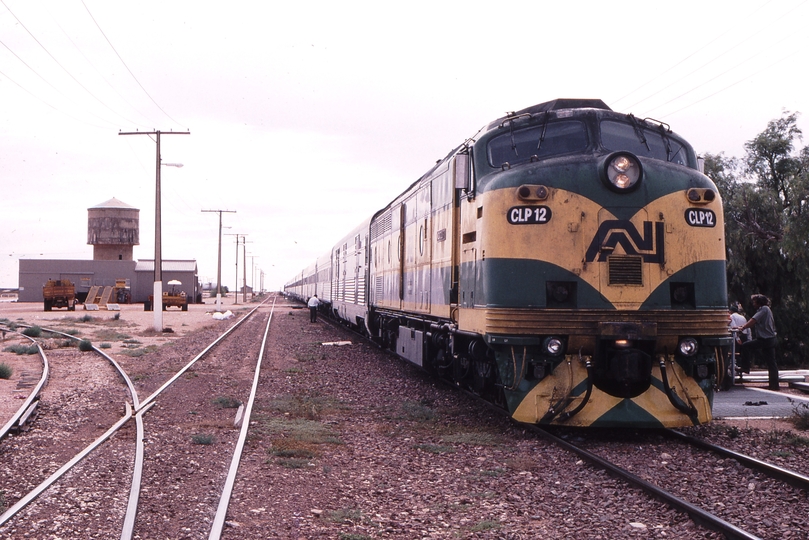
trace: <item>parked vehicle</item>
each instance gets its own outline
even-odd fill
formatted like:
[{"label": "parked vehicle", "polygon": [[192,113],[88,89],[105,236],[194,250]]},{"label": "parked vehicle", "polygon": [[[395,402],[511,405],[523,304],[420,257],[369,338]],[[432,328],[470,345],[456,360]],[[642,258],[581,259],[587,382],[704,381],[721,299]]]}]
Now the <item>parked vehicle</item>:
[{"label": "parked vehicle", "polygon": [[64,279],[58,280],[48,280],[43,288],[44,310],[51,311],[53,307],[60,308],[66,308],[70,311],[75,311],[76,298],[74,285],[70,280]]}]

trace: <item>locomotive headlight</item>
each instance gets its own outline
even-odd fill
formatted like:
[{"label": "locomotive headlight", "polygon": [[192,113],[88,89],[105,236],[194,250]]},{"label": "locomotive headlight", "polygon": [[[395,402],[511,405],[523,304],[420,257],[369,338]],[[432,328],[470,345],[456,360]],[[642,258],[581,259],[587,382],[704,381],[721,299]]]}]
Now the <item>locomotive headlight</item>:
[{"label": "locomotive headlight", "polygon": [[641,179],[642,173],[642,169],[640,163],[636,157],[627,153],[616,153],[607,160],[605,169],[608,186],[617,191],[627,191],[636,187]]},{"label": "locomotive headlight", "polygon": [[544,340],[543,344],[543,348],[545,353],[551,356],[557,356],[561,355],[564,351],[564,344],[562,340],[556,337],[549,337]]},{"label": "locomotive headlight", "polygon": [[695,355],[698,350],[698,344],[696,339],[688,337],[683,339],[679,342],[678,349],[682,356],[690,357]]}]

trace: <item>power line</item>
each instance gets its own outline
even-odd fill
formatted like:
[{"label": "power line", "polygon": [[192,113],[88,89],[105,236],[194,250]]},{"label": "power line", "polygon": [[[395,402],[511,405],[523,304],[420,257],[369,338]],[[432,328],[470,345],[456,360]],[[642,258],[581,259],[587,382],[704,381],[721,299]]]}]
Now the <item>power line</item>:
[{"label": "power line", "polygon": [[[9,12],[21,26],[29,35],[56,64],[77,84],[99,103],[111,112],[130,123],[135,123],[128,119],[111,108],[86,87],[56,59],[53,55],[36,37],[12,11],[6,4],[4,0],[0,0]],[[4,44],[4,46],[9,47]],[[20,57],[15,54],[15,56]]]},{"label": "power line", "polygon": [[[726,36],[732,30],[728,30],[718,37],[677,63],[673,66],[657,76],[648,81],[636,89],[620,98],[619,101],[633,94],[647,85],[673,70],[698,53],[702,51],[722,37]],[[689,75],[695,73],[723,56],[763,32],[763,26],[759,25],[759,30],[741,40],[740,42],[733,46],[689,73]],[[707,81],[700,83],[663,104],[656,107],[650,110],[655,110],[660,107],[682,98],[692,92],[701,88],[710,82],[718,78],[716,75]],[[630,109],[651,98],[677,83],[672,83],[623,109]],[[776,22],[781,20],[787,17],[806,4],[809,0],[805,0],[800,3],[779,17],[776,18]],[[748,19],[760,11],[772,2],[766,2],[744,17]],[[707,97],[711,97],[738,84],[743,81],[737,81],[712,94]],[[706,97],[692,103],[678,110],[678,112],[704,100]],[[743,64],[756,56],[763,54],[760,52],[736,66],[737,67]],[[733,69],[724,71],[722,75],[729,73]],[[785,40],[782,39],[779,43]]]},{"label": "power line", "polygon": [[[80,119],[62,110],[46,101],[33,93],[21,85],[15,80],[0,70],[0,74],[29,95],[55,111],[65,115],[70,118],[76,121],[84,124],[90,126],[102,129],[107,129],[105,126],[95,125]],[[105,120],[96,116],[96,117],[105,122]]]},{"label": "power line", "polygon": [[83,0],[81,1],[93,22],[121,62],[138,85],[160,111],[168,118],[178,126],[181,124],[175,120],[157,103],[143,86],[123,59],[120,55],[95,19]]},{"label": "power line", "polygon": [[[133,110],[137,112],[137,107],[128,101],[111,83],[107,78],[84,53],[73,40],[70,36],[58,22],[59,21],[53,20],[54,24],[60,29],[62,33],[70,42],[76,50],[94,70],[105,82],[110,89],[124,102]],[[145,124],[138,124],[144,127],[150,127]],[[146,119],[145,115],[142,116]]]},{"label": "power line", "polygon": [[776,62],[765,67],[759,71],[751,75],[747,75],[731,84],[724,87],[711,94],[669,113],[665,114],[660,118],[664,119],[673,115],[710,98],[728,89],[741,83],[774,67],[780,63],[796,55],[800,51],[794,51],[794,52],[781,59]]}]

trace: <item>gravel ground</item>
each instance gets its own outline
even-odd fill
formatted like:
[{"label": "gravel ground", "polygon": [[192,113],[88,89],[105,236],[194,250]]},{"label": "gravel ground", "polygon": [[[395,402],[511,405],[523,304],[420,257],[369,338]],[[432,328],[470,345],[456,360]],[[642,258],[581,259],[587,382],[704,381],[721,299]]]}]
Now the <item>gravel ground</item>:
[{"label": "gravel ground", "polygon": [[[637,475],[642,479],[664,488],[685,500],[717,515],[726,521],[765,539],[809,539],[809,519],[806,513],[809,497],[805,491],[791,487],[762,473],[754,471],[731,459],[724,459],[711,453],[651,432],[638,432],[630,434],[601,433],[569,434],[573,442]],[[763,440],[755,432],[745,433],[729,430],[722,435],[711,428],[701,428],[686,430],[725,447],[734,446],[737,451],[809,476],[809,461],[806,454],[807,439],[801,444],[793,444],[787,434],[773,434],[770,440]]]},{"label": "gravel ground", "polygon": [[[415,368],[324,322],[310,324],[307,311],[283,304],[276,308],[248,439],[228,515],[224,538],[453,539],[604,538],[718,538],[682,515],[518,427],[463,394],[434,381]],[[235,411],[221,405],[220,396],[244,402],[255,362],[249,334],[261,335],[260,322],[241,333],[243,344],[227,346],[186,376],[146,416],[146,469],[136,538],[206,538],[237,431],[232,422]],[[0,538],[117,538],[126,497],[134,434],[134,425],[115,439],[80,476],[82,488],[67,482],[58,489],[49,523],[38,513],[0,529]],[[752,500],[743,507],[755,526],[791,534],[790,538],[806,538],[807,524],[782,522],[783,505],[806,505],[806,495],[779,491],[763,479],[751,480],[733,464],[710,465],[734,471],[735,486],[718,485],[712,495],[704,495],[702,459],[667,441],[646,440],[644,435],[626,432],[620,450],[627,462],[651,475],[676,469],[683,494],[731,505],[743,498]],[[213,339],[221,325],[190,329],[144,356],[115,355],[136,383],[142,400]],[[767,459],[782,458],[784,466],[808,473],[806,439],[785,431],[718,425],[697,428],[691,431],[728,447]],[[78,416],[82,425],[109,427],[119,416],[123,397],[98,397],[117,404],[109,419],[98,412]],[[76,386],[51,393],[44,405],[62,409],[79,391]],[[50,409],[43,409],[35,428],[43,430]],[[119,382],[112,381],[108,392],[124,392]],[[208,444],[200,444],[197,435],[212,436]],[[76,353],[72,366],[89,358]],[[45,462],[60,465],[58,457],[47,457]],[[322,345],[347,340],[350,346]],[[101,502],[120,499],[109,509]],[[4,488],[11,499],[18,488]],[[0,452],[10,452],[8,444],[1,442]]]}]

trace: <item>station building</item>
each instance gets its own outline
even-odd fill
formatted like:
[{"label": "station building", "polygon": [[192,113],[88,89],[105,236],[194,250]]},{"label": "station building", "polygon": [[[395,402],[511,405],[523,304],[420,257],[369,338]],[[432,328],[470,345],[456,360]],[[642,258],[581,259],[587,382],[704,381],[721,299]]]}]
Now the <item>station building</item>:
[{"label": "station building", "polygon": [[[125,283],[125,290],[131,303],[145,302],[153,292],[155,259],[133,260],[134,245],[139,245],[139,209],[114,198],[88,209],[88,244],[93,246],[93,260],[53,259],[19,259],[19,302],[38,302],[43,300],[42,288],[49,279],[59,280],[68,278],[75,286],[77,299],[83,302],[93,286],[112,287]],[[177,288],[186,292],[190,303],[202,302],[202,289],[199,283],[196,260],[164,260],[161,264],[163,289],[168,290],[167,282],[177,280],[183,284]],[[118,298],[119,303],[123,303],[125,298]]]}]

